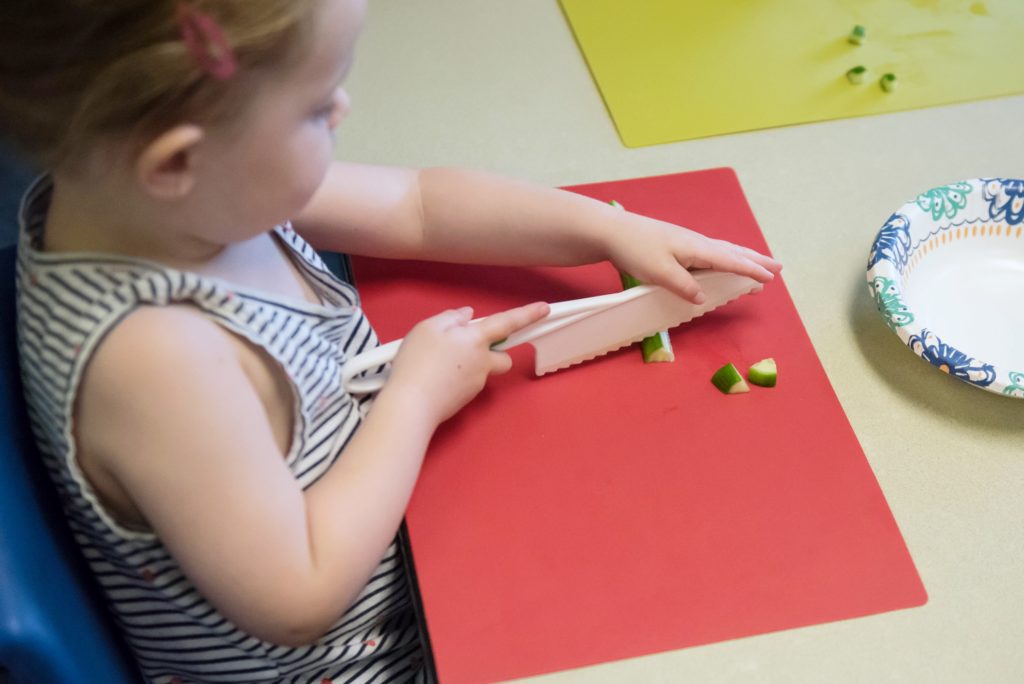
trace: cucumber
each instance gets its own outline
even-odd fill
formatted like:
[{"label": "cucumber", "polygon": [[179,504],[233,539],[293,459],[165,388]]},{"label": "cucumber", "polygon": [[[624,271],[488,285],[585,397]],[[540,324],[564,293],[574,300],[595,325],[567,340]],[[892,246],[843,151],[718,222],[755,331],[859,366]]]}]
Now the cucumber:
[{"label": "cucumber", "polygon": [[[667,330],[663,330],[645,338],[641,342],[641,349],[644,363],[672,362],[676,359]],[[638,280],[625,271],[620,271],[620,279],[624,290],[643,284]]]},{"label": "cucumber", "polygon": [[730,362],[715,371],[710,381],[722,392],[728,394],[744,393],[750,391],[749,387],[734,365]]},{"label": "cucumber", "polygon": [[644,363],[670,362],[674,362],[675,358],[674,351],[667,331],[663,330],[641,341],[641,347]]},{"label": "cucumber", "polygon": [[[663,330],[642,340],[641,345],[642,356],[645,363],[674,362],[675,356],[667,330]],[[643,284],[624,270],[619,272],[623,289],[627,289]],[[609,204],[620,210],[624,210],[621,204],[612,199]]]},{"label": "cucumber", "polygon": [[777,380],[777,366],[774,358],[767,358],[754,364],[748,369],[747,378],[753,384],[764,387],[775,387]]}]

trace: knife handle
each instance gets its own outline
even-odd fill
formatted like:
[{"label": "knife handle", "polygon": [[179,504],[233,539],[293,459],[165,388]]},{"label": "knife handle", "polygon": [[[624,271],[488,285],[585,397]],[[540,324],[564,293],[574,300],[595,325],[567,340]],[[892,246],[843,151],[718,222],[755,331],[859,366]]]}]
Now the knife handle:
[{"label": "knife handle", "polygon": [[[378,391],[385,383],[390,371],[384,367],[393,360],[398,351],[403,339],[400,338],[358,354],[345,362],[341,369],[341,384],[346,391],[356,394],[366,394]],[[357,378],[356,376],[374,368],[380,368],[376,374]]]}]

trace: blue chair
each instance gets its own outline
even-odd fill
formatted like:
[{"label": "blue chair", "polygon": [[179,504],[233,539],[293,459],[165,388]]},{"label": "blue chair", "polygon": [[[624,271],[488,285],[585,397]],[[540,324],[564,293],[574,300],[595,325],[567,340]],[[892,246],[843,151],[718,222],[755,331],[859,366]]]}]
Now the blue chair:
[{"label": "blue chair", "polygon": [[142,679],[104,604],[100,591],[79,553],[64,520],[59,501],[35,449],[22,397],[15,338],[15,248],[0,248],[0,682],[7,684],[69,684],[73,682],[112,684],[139,684]]}]

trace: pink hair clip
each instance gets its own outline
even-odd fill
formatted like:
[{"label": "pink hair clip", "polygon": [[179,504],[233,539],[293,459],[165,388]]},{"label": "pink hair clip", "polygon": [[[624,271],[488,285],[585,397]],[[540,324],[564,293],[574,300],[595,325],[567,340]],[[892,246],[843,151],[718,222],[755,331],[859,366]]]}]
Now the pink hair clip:
[{"label": "pink hair clip", "polygon": [[228,80],[237,72],[237,64],[234,52],[223,31],[214,18],[197,9],[190,3],[182,1],[178,3],[177,15],[182,39],[189,53],[204,71],[218,80]]}]

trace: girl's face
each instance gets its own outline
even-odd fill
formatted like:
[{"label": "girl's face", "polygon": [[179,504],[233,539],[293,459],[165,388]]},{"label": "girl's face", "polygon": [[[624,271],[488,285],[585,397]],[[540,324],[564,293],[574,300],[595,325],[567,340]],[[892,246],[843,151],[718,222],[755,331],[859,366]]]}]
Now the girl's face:
[{"label": "girl's face", "polygon": [[211,222],[205,229],[217,231],[217,236],[205,236],[226,243],[246,239],[294,216],[306,205],[323,180],[333,155],[335,129],[349,111],[349,98],[341,85],[351,66],[355,42],[365,14],[365,0],[319,0],[310,45],[300,47],[306,54],[292,67],[264,76],[241,118],[209,129],[204,153],[197,161],[197,192],[210,211]]}]

